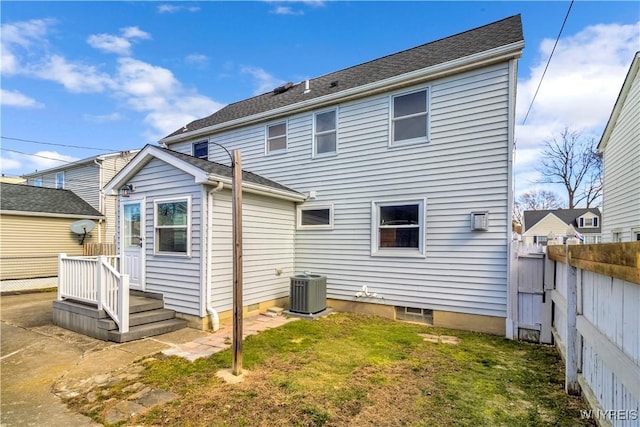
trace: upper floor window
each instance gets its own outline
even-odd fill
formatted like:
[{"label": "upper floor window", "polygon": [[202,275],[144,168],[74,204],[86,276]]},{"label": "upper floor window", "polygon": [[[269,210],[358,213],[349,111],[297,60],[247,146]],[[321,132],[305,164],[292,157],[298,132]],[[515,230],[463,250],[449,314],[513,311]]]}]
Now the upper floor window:
[{"label": "upper floor window", "polygon": [[579,224],[578,224],[580,228],[589,227],[594,227],[592,228],[598,227],[598,217],[580,217],[579,220]]},{"label": "upper floor window", "polygon": [[267,133],[266,146],[266,154],[269,154],[277,152],[282,152],[286,151],[287,147],[287,122],[279,123],[278,124],[268,125],[266,135]]},{"label": "upper floor window", "polygon": [[193,144],[193,156],[199,158],[203,159],[208,160],[208,141],[202,141]]},{"label": "upper floor window", "polygon": [[43,185],[43,178],[41,177],[33,179],[35,180],[33,185],[37,187],[42,187]]},{"label": "upper floor window", "polygon": [[392,101],[391,138],[390,145],[394,145],[398,143],[413,142],[420,142],[428,140],[428,90],[424,89],[419,91],[393,96]]},{"label": "upper floor window", "polygon": [[315,114],[314,120],[314,134],[313,153],[314,157],[319,156],[337,153],[337,118],[336,109]]},{"label": "upper floor window", "polygon": [[59,189],[64,189],[64,172],[60,172],[56,173],[56,188]]}]

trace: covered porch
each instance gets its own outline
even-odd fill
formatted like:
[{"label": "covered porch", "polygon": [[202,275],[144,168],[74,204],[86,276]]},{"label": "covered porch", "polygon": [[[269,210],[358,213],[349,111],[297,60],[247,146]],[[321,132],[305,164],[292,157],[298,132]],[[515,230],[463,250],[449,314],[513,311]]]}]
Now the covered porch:
[{"label": "covered porch", "polygon": [[176,318],[176,311],[165,308],[162,294],[130,289],[129,276],[119,271],[119,256],[77,256],[71,257],[60,253],[58,261],[58,295],[53,304],[53,322],[58,326],[105,341],[126,342],[178,330],[187,326],[186,320]]}]

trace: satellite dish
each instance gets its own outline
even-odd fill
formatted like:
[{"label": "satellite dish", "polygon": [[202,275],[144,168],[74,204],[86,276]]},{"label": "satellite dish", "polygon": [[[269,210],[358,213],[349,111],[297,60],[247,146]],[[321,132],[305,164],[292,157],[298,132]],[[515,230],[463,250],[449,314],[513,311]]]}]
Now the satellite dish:
[{"label": "satellite dish", "polygon": [[82,239],[80,240],[80,244],[84,244],[83,243],[86,237],[87,233],[91,232],[94,229],[95,225],[94,221],[86,219],[82,220],[76,221],[70,224],[70,229],[73,233],[77,234],[82,235]]}]

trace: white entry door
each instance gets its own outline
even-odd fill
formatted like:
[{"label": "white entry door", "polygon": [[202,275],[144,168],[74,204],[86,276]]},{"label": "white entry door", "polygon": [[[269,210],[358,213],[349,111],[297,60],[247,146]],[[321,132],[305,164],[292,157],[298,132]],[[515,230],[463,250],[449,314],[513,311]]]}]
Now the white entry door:
[{"label": "white entry door", "polygon": [[144,200],[127,200],[121,202],[121,263],[122,273],[129,275],[130,285],[132,289],[144,290],[144,217],[143,213],[144,205]]}]

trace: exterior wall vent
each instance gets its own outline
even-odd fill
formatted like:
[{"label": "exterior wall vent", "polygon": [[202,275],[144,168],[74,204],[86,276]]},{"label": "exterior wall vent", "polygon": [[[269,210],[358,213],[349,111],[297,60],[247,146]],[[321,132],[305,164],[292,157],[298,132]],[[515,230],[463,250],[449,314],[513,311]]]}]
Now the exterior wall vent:
[{"label": "exterior wall vent", "polygon": [[489,227],[489,211],[482,211],[480,212],[471,212],[470,216],[471,226],[471,231],[488,231]]}]

